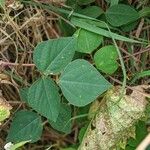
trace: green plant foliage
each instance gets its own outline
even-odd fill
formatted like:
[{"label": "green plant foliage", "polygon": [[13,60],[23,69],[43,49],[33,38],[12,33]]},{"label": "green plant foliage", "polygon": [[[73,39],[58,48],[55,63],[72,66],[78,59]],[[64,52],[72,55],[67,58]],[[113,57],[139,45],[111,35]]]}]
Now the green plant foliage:
[{"label": "green plant foliage", "polygon": [[119,0],[112,0],[110,1],[111,5],[111,6],[116,5],[119,3]]},{"label": "green plant foliage", "polygon": [[77,0],[66,0],[66,5],[70,6],[71,8],[75,9],[77,5]]},{"label": "green plant foliage", "polygon": [[138,21],[133,22],[122,26],[121,25],[121,30],[125,32],[128,32],[134,30],[138,24]]},{"label": "green plant foliage", "polygon": [[128,5],[120,4],[116,5],[114,5],[109,8],[106,12],[106,18],[109,23],[114,26],[117,27],[133,22],[139,19],[139,13],[133,8]]},{"label": "green plant foliage", "polygon": [[150,7],[145,7],[140,11],[139,12],[140,17],[145,17],[148,16],[146,17],[150,16]]},{"label": "green plant foliage", "polygon": [[25,111],[20,111],[16,113],[13,120],[7,137],[7,141],[10,142],[18,143],[19,142],[31,140],[31,142],[34,142],[40,139],[42,132],[43,127],[42,124],[41,118],[36,113],[29,111],[27,111],[23,110]]},{"label": "green plant foliage", "polygon": [[33,58],[33,60],[37,67],[40,71],[45,73],[46,74],[56,74],[61,72],[64,68],[72,59],[74,55],[76,48],[76,38],[70,37],[65,37],[63,38],[55,39],[42,42],[39,44],[37,46],[34,51]]},{"label": "green plant foliage", "polygon": [[22,90],[21,88],[19,92],[21,99],[22,100],[26,102],[28,102],[28,94],[29,88],[22,88]]},{"label": "green plant foliage", "polygon": [[107,74],[111,74],[113,73],[117,70],[118,66],[118,64],[116,60],[117,60],[118,56],[117,50],[116,50],[115,46],[111,45],[106,45],[108,46],[103,47],[95,53],[94,58],[95,64],[97,68],[98,69],[102,71]]},{"label": "green plant foliage", "polygon": [[83,138],[86,131],[88,127],[88,125],[87,125],[83,127],[82,127],[79,132],[78,138],[80,143],[82,143]]},{"label": "green plant foliage", "polygon": [[95,1],[96,0],[77,0],[78,4],[81,5],[86,5],[91,3]]},{"label": "green plant foliage", "polygon": [[102,36],[89,31],[82,29],[80,29],[76,32],[77,36],[77,46],[78,44],[77,49],[77,51],[84,53],[90,53],[98,47],[101,43],[103,39],[103,38]]},{"label": "green plant foliage", "polygon": [[0,125],[2,121],[3,121],[10,116],[10,108],[6,106],[0,106]]},{"label": "green plant foliage", "polygon": [[67,65],[67,66],[64,70],[64,71],[60,77],[59,84],[66,99],[72,104],[76,106],[84,106],[90,103],[96,99],[97,97],[108,89],[109,89],[111,85],[88,61],[78,59]]},{"label": "green plant foliage", "polygon": [[[62,34],[64,35],[62,36],[72,36],[75,31],[76,31],[75,28],[74,28],[64,21],[65,20],[59,19],[59,23],[58,21],[60,29]],[[66,18],[65,16],[64,18]]]},{"label": "green plant foliage", "polygon": [[139,144],[140,143],[141,143],[144,138],[145,138],[148,133],[145,122],[144,121],[140,121],[136,124],[135,137],[136,138],[130,138],[128,141],[127,146],[126,144],[126,149],[136,149]]},{"label": "green plant foliage", "polygon": [[71,131],[72,124],[70,120],[71,118],[71,107],[65,104],[61,104],[60,111],[57,119],[56,122],[52,121],[49,121],[49,122],[53,128],[59,131],[66,133],[70,133]]},{"label": "green plant foliage", "polygon": [[103,14],[104,13],[102,9],[100,7],[96,6],[89,6],[85,8],[80,10],[79,12],[78,10],[78,13],[91,17],[96,18]]},{"label": "green plant foliage", "polygon": [[14,144],[12,144],[9,149],[12,150],[16,150],[21,147],[28,143],[29,142],[31,141],[24,141]]},{"label": "green plant foliage", "polygon": [[[93,26],[93,21],[88,19],[81,19],[76,17],[72,17],[71,20],[72,23],[76,26],[81,28],[92,32],[106,37],[111,38],[118,40],[123,41],[134,43],[142,43],[139,41],[137,41],[133,39],[128,38],[124,36],[120,35],[116,33],[114,33],[99,27],[96,25]],[[90,22],[92,23],[89,23]],[[104,25],[104,22],[103,23]]]},{"label": "green plant foliage", "polygon": [[53,81],[49,78],[44,77],[37,80],[37,81],[33,83],[31,87],[29,88],[28,95],[27,103],[35,110],[42,115],[49,119],[49,120],[56,121],[59,113],[60,105],[60,96],[58,90],[59,90],[58,88]]}]

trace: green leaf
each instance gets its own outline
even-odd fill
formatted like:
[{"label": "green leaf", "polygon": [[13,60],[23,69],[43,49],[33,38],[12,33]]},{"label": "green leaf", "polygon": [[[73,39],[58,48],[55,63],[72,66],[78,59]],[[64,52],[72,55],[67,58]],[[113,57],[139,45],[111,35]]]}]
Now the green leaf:
[{"label": "green leaf", "polygon": [[[62,34],[62,35],[67,36],[72,36],[75,31],[75,28],[74,28],[69,24],[63,20],[61,19],[60,18],[58,23],[60,30]],[[66,15],[64,18],[68,19],[67,18]]]},{"label": "green leaf", "polygon": [[35,142],[40,139],[42,132],[42,128],[43,130],[42,124],[41,117],[37,114],[33,112],[29,111],[20,111],[16,113],[13,120],[7,137],[7,141],[17,143],[19,142],[31,140],[31,142]]},{"label": "green leaf", "polygon": [[87,125],[81,128],[79,132],[78,138],[80,143],[81,143],[86,131],[88,127],[88,123]]},{"label": "green leaf", "polygon": [[84,53],[90,53],[98,47],[101,43],[103,39],[103,38],[102,36],[89,31],[83,29],[79,29],[77,32],[77,38],[78,36],[77,40],[78,48],[77,46],[77,51]]},{"label": "green leaf", "polygon": [[134,43],[140,43],[142,42],[131,39],[128,38],[112,32],[106,30],[96,26],[97,25],[90,24],[90,22],[89,24],[90,20],[84,19],[80,19],[76,17],[72,17],[71,21],[74,25],[84,29],[100,35],[111,38],[118,40],[129,42]]},{"label": "green leaf", "polygon": [[10,108],[6,106],[1,106],[1,103],[0,106],[0,125],[2,121],[3,121],[10,116]]},{"label": "green leaf", "polygon": [[136,27],[138,23],[138,21],[133,22],[122,26],[121,25],[121,30],[124,32],[128,32],[134,30]]},{"label": "green leaf", "polygon": [[45,77],[41,78],[35,82],[33,84],[29,89],[28,94],[28,99],[27,101],[29,105],[30,106],[42,115],[49,119],[49,120],[56,121],[59,113],[60,103],[60,96],[58,90],[59,90],[58,88],[53,81],[49,78],[43,78]]},{"label": "green leaf", "polygon": [[77,0],[66,0],[65,4],[69,6],[74,9],[76,9],[77,5]]},{"label": "green leaf", "polygon": [[139,20],[139,15],[137,11],[133,8],[128,5],[120,4],[116,5],[114,5],[109,8],[106,12],[106,18],[109,23],[114,26],[117,27],[133,22],[137,20],[138,18]]},{"label": "green leaf", "polygon": [[39,44],[37,46],[34,51],[33,56],[33,60],[35,64],[40,71],[45,73],[46,74],[56,74],[61,72],[64,68],[72,59],[74,55],[76,48],[76,38],[70,37],[65,37],[63,38],[55,39],[42,42]]},{"label": "green leaf", "polygon": [[66,105],[67,104],[61,104],[60,111],[57,119],[56,122],[52,121],[49,121],[52,127],[57,130],[65,133],[69,133],[71,132],[71,128],[72,124],[71,121],[69,121],[71,118],[71,107]]},{"label": "green leaf", "polygon": [[135,139],[131,138],[128,140],[128,145],[135,148],[136,150],[136,148],[139,144],[140,143],[141,143],[144,138],[145,138],[148,133],[146,126],[146,123],[143,121],[139,121],[136,125],[136,130],[135,131],[136,135]]},{"label": "green leaf", "polygon": [[59,86],[60,86],[65,97],[70,103],[76,106],[84,106],[90,103],[95,100],[98,96],[107,90],[111,85],[88,61],[78,59],[68,64],[61,76],[60,75]]},{"label": "green leaf", "polygon": [[140,18],[141,17],[145,17],[148,16],[146,17],[150,16],[150,7],[144,7],[143,9],[139,11]]},{"label": "green leaf", "polygon": [[103,47],[95,53],[94,58],[95,64],[97,68],[98,69],[102,71],[107,74],[111,74],[115,72],[117,70],[118,66],[118,64],[116,60],[117,60],[118,56],[117,50],[116,50],[115,46],[111,45],[109,45],[104,47]]},{"label": "green leaf", "polygon": [[87,7],[78,11],[78,13],[91,17],[94,18],[100,17],[99,16],[104,13],[102,9],[100,7],[96,6],[90,6],[88,7]]},{"label": "green leaf", "polygon": [[25,88],[23,88],[19,90],[19,92],[21,99],[22,100],[26,102],[28,102],[28,94],[29,88],[27,87]]},{"label": "green leaf", "polygon": [[81,5],[87,5],[95,1],[96,0],[77,0],[78,4]]},{"label": "green leaf", "polygon": [[131,82],[132,84],[137,80],[141,78],[143,78],[147,76],[147,77],[150,76],[150,70],[145,70],[141,72],[136,72],[136,73],[132,79]]},{"label": "green leaf", "polygon": [[116,5],[119,3],[119,0],[111,0],[110,3],[111,1],[111,6]]},{"label": "green leaf", "polygon": [[10,149],[11,150],[16,150],[24,145],[29,142],[31,141],[23,141],[21,142],[20,142],[11,146]]}]

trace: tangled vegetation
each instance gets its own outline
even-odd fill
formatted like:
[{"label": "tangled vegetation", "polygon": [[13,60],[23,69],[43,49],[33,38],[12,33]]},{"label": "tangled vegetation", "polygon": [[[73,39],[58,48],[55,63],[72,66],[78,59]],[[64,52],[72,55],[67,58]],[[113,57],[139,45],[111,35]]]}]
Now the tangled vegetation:
[{"label": "tangled vegetation", "polygon": [[149,133],[150,105],[149,106],[150,95],[150,4],[149,0],[124,0],[52,0],[0,0],[0,87],[0,149],[11,150],[21,149],[26,150],[107,150],[149,150]]}]

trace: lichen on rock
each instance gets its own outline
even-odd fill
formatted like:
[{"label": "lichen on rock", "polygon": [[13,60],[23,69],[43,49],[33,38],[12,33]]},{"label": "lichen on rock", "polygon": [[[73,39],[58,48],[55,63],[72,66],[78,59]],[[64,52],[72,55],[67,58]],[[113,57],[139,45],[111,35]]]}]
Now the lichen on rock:
[{"label": "lichen on rock", "polygon": [[86,132],[82,142],[79,148],[79,150],[104,150],[115,149],[116,145],[121,142],[121,141],[130,137],[134,130],[134,124],[139,120],[145,116],[145,113],[146,107],[148,103],[144,94],[144,88],[148,86],[137,86],[132,88],[133,90],[131,94],[127,96],[125,92],[124,95],[119,101],[121,91],[121,87],[114,87],[108,91],[101,102],[101,104],[95,116],[92,120]]}]

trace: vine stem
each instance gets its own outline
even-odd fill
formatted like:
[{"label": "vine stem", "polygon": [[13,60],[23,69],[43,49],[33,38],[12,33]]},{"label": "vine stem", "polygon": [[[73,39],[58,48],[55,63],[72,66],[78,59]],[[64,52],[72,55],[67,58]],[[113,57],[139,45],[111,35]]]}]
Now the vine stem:
[{"label": "vine stem", "polygon": [[111,32],[109,27],[105,22],[105,24],[107,28],[110,33],[110,35],[114,44],[116,48],[116,50],[118,54],[121,65],[123,75],[123,79],[121,92],[118,102],[123,98],[126,86],[127,82],[127,78],[126,80],[127,77],[125,65],[120,51],[117,44],[115,40],[111,34]]},{"label": "vine stem", "polygon": [[19,66],[32,67],[36,65],[34,64],[24,64],[14,63],[2,61],[0,61],[0,66]]}]

